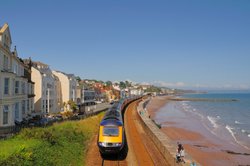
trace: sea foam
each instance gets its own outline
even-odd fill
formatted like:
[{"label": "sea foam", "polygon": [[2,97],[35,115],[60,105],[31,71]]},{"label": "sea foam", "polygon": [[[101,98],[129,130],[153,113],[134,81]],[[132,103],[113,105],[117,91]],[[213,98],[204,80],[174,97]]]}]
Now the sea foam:
[{"label": "sea foam", "polygon": [[235,124],[244,124],[238,121],[235,121]]},{"label": "sea foam", "polygon": [[217,123],[216,123],[219,118],[211,117],[212,116],[207,116],[207,118],[213,126],[214,128],[218,128],[218,127]]},{"label": "sea foam", "polygon": [[229,131],[229,132],[232,136],[237,143],[239,141],[237,140],[233,131],[234,128],[233,128],[229,126],[227,124],[225,128]]},{"label": "sea foam", "polygon": [[[235,142],[241,146],[249,150],[250,148],[246,146],[239,141],[237,139],[234,132],[233,133],[234,128],[233,128],[228,125],[227,124],[225,128],[229,131],[229,132],[232,136]],[[250,137],[250,134],[248,134],[248,137]]]}]

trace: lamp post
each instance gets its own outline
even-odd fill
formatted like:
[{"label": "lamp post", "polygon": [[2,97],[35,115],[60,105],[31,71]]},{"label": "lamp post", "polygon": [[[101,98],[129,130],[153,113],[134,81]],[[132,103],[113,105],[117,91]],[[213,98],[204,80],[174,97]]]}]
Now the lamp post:
[{"label": "lamp post", "polygon": [[47,113],[51,112],[50,111],[50,88],[47,89],[48,91],[47,95],[48,93],[47,98],[47,102],[48,100],[47,105],[48,103],[47,108]]}]

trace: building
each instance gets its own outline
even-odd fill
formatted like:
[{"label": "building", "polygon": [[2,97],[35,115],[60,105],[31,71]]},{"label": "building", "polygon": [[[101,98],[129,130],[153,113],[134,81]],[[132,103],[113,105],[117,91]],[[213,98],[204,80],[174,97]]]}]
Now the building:
[{"label": "building", "polygon": [[48,114],[57,113],[61,111],[61,108],[57,106],[59,106],[58,101],[60,104],[61,93],[57,91],[59,90],[57,89],[61,89],[59,84],[59,80],[52,72],[48,65],[41,62],[32,62],[32,69],[31,67],[32,73],[32,81],[35,82],[35,86],[34,90],[36,95],[34,100],[35,106],[35,114],[39,115],[43,115]]},{"label": "building", "polygon": [[4,26],[0,28],[0,128],[10,128],[15,125],[15,122],[20,122],[27,116],[28,90],[28,80],[25,76],[25,65],[21,59],[18,56],[16,48],[11,53],[11,45],[12,43],[10,31],[8,24],[4,24]]},{"label": "building", "polygon": [[88,113],[94,111],[96,108],[96,101],[95,103],[96,94],[94,90],[87,89],[82,86],[78,85],[77,90],[77,105],[79,106],[80,110],[80,112]]},{"label": "building", "polygon": [[129,91],[129,96],[138,96],[143,94],[142,89],[138,88],[130,88]]},{"label": "building", "polygon": [[74,75],[72,74],[67,74],[63,72],[57,71],[53,71],[52,73],[56,76],[57,76],[61,84],[61,89],[62,102],[65,104],[69,102],[69,101],[73,101],[73,102],[77,103],[77,92],[76,94],[77,88],[77,81]]},{"label": "building", "polygon": [[83,89],[82,92],[83,96],[81,102],[85,112],[89,112],[94,110],[95,108],[96,110],[95,95],[95,91],[93,90]]},{"label": "building", "polygon": [[28,81],[27,86],[27,108],[25,114],[27,119],[31,117],[33,116],[31,115],[35,113],[34,100],[35,95],[34,92],[34,88],[35,84],[32,80],[31,77],[31,73],[32,63],[31,59],[27,59],[29,60],[23,60],[24,64],[25,64],[24,73],[24,77],[27,78]]}]

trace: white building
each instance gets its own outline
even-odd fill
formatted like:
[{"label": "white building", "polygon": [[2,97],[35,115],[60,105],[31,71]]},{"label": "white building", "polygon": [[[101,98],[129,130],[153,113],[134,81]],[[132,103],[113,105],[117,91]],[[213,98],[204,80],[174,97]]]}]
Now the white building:
[{"label": "white building", "polygon": [[56,77],[57,76],[61,83],[61,88],[63,89],[62,92],[62,99],[63,103],[67,103],[70,100],[76,102],[76,93],[77,85],[77,81],[74,75],[72,74],[68,74],[58,71],[53,71],[53,73]]},{"label": "white building", "polygon": [[25,66],[22,60],[18,58],[18,55],[16,49],[11,53],[11,44],[12,44],[10,32],[8,24],[4,24],[4,26],[0,28],[0,128],[10,127],[15,125],[15,121],[19,121],[19,122],[23,120],[27,114],[28,83],[28,79],[24,75],[24,70]]},{"label": "white building", "polygon": [[48,65],[40,62],[33,62],[32,67],[32,81],[35,82],[35,90],[34,90],[36,95],[35,98],[35,113],[39,115],[43,115],[47,114],[56,113],[60,112],[61,108],[58,108],[58,100],[61,98],[58,93],[58,79],[52,72]]},{"label": "white building", "polygon": [[133,88],[129,89],[129,95],[132,96],[137,96],[142,95],[143,91],[142,93],[142,89],[138,88]]},{"label": "white building", "polygon": [[94,111],[96,108],[95,96],[96,94],[94,90],[84,89],[84,87],[80,88],[79,86],[78,88],[77,97],[78,103],[76,104],[80,105],[80,112],[83,112],[88,113]]}]

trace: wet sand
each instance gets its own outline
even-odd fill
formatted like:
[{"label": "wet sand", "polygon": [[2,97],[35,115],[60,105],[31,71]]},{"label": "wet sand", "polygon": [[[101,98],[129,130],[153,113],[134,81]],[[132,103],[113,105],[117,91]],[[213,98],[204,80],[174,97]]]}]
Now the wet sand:
[{"label": "wet sand", "polygon": [[[204,136],[201,133],[188,130],[189,129],[177,127],[177,125],[175,125],[175,119],[172,119],[171,122],[164,122],[164,124],[161,130],[172,140],[177,143],[177,142],[181,142],[183,144],[186,151],[192,158],[202,165],[209,165],[207,166],[214,165],[218,166],[231,165],[249,165],[250,163],[250,156],[246,155],[239,155],[231,154],[227,152],[222,150],[220,146],[209,140]],[[156,97],[152,98],[147,107],[147,110],[151,117],[151,119],[154,119],[156,115],[158,110],[162,107],[166,105],[171,97],[163,96],[165,97]]]},{"label": "wet sand", "polygon": [[147,106],[147,110],[149,114],[153,119],[155,116],[156,111],[157,111],[169,102],[169,99],[174,98],[170,96],[162,96],[160,97],[152,97],[148,105]]}]

